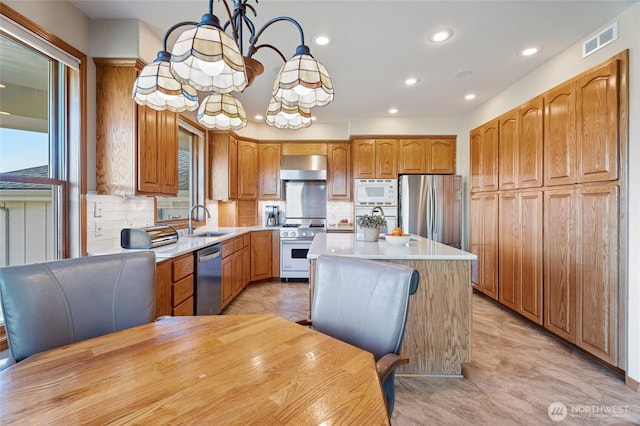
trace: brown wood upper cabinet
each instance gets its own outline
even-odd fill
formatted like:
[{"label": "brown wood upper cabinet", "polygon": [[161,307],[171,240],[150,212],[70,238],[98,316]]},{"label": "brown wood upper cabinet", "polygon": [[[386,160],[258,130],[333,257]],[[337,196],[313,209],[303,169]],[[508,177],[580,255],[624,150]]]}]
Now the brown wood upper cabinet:
[{"label": "brown wood upper cabinet", "polygon": [[398,139],[398,173],[417,174],[427,173],[427,144],[426,139],[422,138],[417,139]]},{"label": "brown wood upper cabinet", "polygon": [[541,187],[543,184],[543,99],[541,96],[533,99],[520,107],[518,113],[518,137],[517,150],[518,164],[517,177],[517,187],[521,189],[526,188]]},{"label": "brown wood upper cabinet", "polygon": [[147,107],[138,106],[131,98],[131,89],[138,74],[144,65],[141,61],[133,59],[116,59],[94,58],[96,66],[96,165],[97,193],[102,194],[129,195],[178,195],[178,129],[177,114],[167,111],[156,111]]},{"label": "brown wood upper cabinet", "polygon": [[577,80],[577,112],[576,116],[577,122],[577,183],[616,180],[618,176],[619,137],[618,133],[618,101],[619,97],[618,84],[619,59],[612,59],[601,66],[586,72],[579,76]]},{"label": "brown wood upper cabinet", "polygon": [[353,140],[353,178],[376,178],[393,179],[397,178],[398,173],[397,168],[397,139],[359,139],[357,138]]},{"label": "brown wood upper cabinet", "polygon": [[576,108],[575,81],[570,81],[547,91],[544,95],[545,112],[544,117],[544,186],[550,186],[572,184],[576,183]]},{"label": "brown wood upper cabinet", "polygon": [[256,200],[258,193],[258,150],[257,143],[239,139],[238,144],[238,199],[245,199]]},{"label": "brown wood upper cabinet", "polygon": [[470,136],[471,166],[471,192],[475,192],[494,191],[498,189],[498,168],[499,120],[495,119],[471,131]]},{"label": "brown wood upper cabinet", "polygon": [[518,185],[518,110],[514,109],[499,117],[499,189],[503,190],[516,189]]},{"label": "brown wood upper cabinet", "polygon": [[276,200],[281,199],[281,183],[279,174],[280,168],[282,147],[280,143],[262,143],[258,145],[258,166],[259,172],[259,199]]},{"label": "brown wood upper cabinet", "polygon": [[232,135],[226,132],[208,132],[208,139],[209,164],[208,171],[209,191],[210,199],[227,201],[237,199],[238,176],[237,167],[237,139]]},{"label": "brown wood upper cabinet", "polygon": [[456,140],[455,136],[443,136],[441,137],[411,138],[398,140],[398,174],[454,174],[456,166]]},{"label": "brown wood upper cabinet", "polygon": [[351,186],[352,182],[351,175],[351,145],[348,143],[328,143],[327,146],[327,196],[328,200],[338,200],[347,201],[351,200]]},{"label": "brown wood upper cabinet", "polygon": [[454,174],[456,171],[456,136],[445,136],[441,137],[426,137],[426,168],[425,173],[432,174]]}]

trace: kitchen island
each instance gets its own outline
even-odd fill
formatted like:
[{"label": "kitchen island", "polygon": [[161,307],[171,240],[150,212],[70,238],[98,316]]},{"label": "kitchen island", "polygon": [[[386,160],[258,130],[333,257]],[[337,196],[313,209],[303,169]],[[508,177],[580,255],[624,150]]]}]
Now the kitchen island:
[{"label": "kitchen island", "polygon": [[315,261],[322,253],[388,262],[405,265],[418,270],[421,275],[418,290],[410,299],[409,311],[401,353],[410,357],[410,363],[398,369],[398,375],[444,376],[461,377],[463,364],[471,361],[471,323],[472,311],[471,262],[476,259],[476,255],[420,237],[413,236],[410,242],[403,246],[392,246],[382,239],[376,242],[368,242],[356,238],[356,234],[317,234],[307,255],[310,262],[310,301],[313,297]]}]

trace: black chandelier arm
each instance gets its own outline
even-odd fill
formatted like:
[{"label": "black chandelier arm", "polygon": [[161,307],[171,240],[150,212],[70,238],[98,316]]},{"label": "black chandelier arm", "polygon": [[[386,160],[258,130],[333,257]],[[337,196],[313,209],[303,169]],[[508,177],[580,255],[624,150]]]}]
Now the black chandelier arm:
[{"label": "black chandelier arm", "polygon": [[250,57],[260,49],[263,48],[269,48],[276,52],[282,59],[286,64],[287,59],[282,53],[281,51],[274,46],[269,44],[262,44],[254,47],[253,48],[252,52],[250,52],[248,57]]},{"label": "black chandelier arm", "polygon": [[259,39],[261,35],[268,27],[277,22],[282,21],[287,21],[295,25],[299,32],[301,41],[300,45],[304,46],[304,33],[302,28],[298,22],[294,19],[286,16],[280,16],[282,17],[277,17],[270,20],[259,29],[255,36],[252,36],[250,40],[250,45],[248,49],[248,57],[251,57],[254,52],[256,51],[255,46]]},{"label": "black chandelier arm", "polygon": [[174,30],[183,26],[190,25],[197,26],[199,22],[189,21],[185,21],[183,22],[177,23],[167,30],[163,39],[163,51],[167,52],[167,42],[170,35]]},{"label": "black chandelier arm", "polygon": [[230,8],[229,7],[228,2],[225,0],[221,0],[224,5],[227,12],[228,17],[228,21],[224,24],[223,30],[226,30],[227,27],[230,23],[232,27],[232,31],[235,37],[237,34],[237,27]]}]

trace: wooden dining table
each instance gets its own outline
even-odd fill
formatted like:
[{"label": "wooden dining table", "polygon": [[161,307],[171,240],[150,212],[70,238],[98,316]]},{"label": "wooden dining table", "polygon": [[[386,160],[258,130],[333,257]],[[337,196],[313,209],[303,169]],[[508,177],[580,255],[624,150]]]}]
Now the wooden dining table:
[{"label": "wooden dining table", "polygon": [[217,315],[213,316],[173,317],[33,355],[0,373],[0,424],[194,424],[296,424],[389,424],[373,357],[370,353],[275,315]]}]

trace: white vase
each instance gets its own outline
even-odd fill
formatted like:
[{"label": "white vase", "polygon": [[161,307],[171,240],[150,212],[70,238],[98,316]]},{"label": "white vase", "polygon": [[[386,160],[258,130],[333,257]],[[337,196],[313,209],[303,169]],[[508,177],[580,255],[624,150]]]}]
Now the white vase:
[{"label": "white vase", "polygon": [[364,241],[374,242],[378,241],[379,236],[380,228],[363,228],[364,236]]}]

